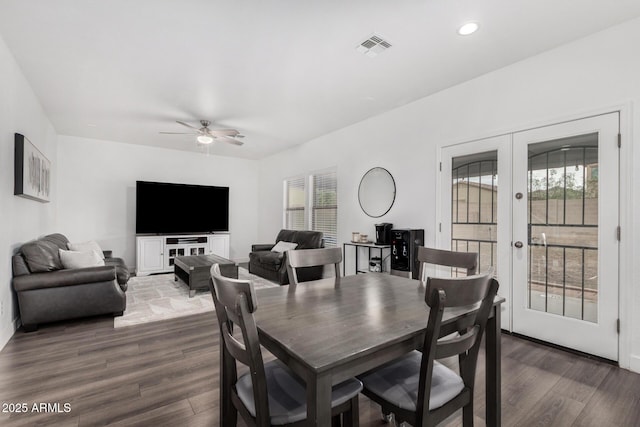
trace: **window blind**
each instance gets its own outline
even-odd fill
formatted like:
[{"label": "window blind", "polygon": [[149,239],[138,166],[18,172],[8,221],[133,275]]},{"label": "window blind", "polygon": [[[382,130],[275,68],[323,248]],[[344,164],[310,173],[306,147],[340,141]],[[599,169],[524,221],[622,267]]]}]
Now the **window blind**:
[{"label": "window blind", "polygon": [[311,222],[311,230],[323,232],[325,241],[325,247],[337,247],[337,175],[335,171],[317,174],[311,176],[311,182],[313,191],[310,222]]},{"label": "window blind", "polygon": [[295,230],[305,230],[305,177],[301,176],[285,180],[285,228]]}]

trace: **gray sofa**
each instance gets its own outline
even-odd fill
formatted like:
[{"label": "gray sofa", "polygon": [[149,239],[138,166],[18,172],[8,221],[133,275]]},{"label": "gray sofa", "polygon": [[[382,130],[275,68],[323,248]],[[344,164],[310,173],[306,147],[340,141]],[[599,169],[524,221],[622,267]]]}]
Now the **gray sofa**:
[{"label": "gray sofa", "polygon": [[[286,252],[283,253],[270,251],[277,242],[281,241],[297,243],[298,245],[295,250],[312,249],[324,247],[323,232],[300,230],[290,230],[282,229],[278,234],[276,238],[276,242],[271,244],[256,244],[252,245],[252,251],[249,255],[249,272],[280,284],[284,285],[289,283],[288,275],[286,265]],[[323,271],[322,267],[310,267],[301,269],[298,274],[300,281],[304,281],[320,279]]]},{"label": "gray sofa", "polygon": [[67,249],[68,240],[63,234],[52,234],[24,244],[12,258],[13,278],[13,287],[17,295],[21,320],[25,331],[32,331],[37,329],[38,324],[88,316],[107,314],[122,315],[126,307],[126,294],[127,284],[130,274],[122,259],[111,256],[111,251],[105,251],[105,266],[70,269],[63,269],[60,259],[58,249]]}]

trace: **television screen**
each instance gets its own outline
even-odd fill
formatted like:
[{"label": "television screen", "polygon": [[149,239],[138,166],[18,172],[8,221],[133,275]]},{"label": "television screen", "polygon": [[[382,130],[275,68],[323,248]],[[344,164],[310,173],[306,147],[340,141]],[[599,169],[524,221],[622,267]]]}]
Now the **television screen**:
[{"label": "television screen", "polygon": [[166,234],[207,233],[217,231],[229,231],[228,221],[229,187],[224,187],[136,181],[136,234]]}]

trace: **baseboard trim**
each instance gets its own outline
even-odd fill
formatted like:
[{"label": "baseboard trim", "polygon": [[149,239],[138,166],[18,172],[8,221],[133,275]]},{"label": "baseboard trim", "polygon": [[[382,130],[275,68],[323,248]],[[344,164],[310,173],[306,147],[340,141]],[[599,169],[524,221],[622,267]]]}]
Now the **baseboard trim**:
[{"label": "baseboard trim", "polygon": [[630,364],[629,369],[634,372],[639,373],[640,373],[640,356],[632,355],[630,357]]}]

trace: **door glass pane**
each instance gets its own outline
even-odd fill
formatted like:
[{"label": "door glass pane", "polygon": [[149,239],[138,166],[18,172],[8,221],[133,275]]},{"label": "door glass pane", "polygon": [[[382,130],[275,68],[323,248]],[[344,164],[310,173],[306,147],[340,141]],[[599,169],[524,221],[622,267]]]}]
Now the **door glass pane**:
[{"label": "door glass pane", "polygon": [[528,286],[529,308],[537,310],[597,323],[598,278],[598,133],[584,135],[528,145],[529,159],[528,177],[529,259]]},{"label": "door glass pane", "polygon": [[[486,271],[490,266],[497,267],[497,195],[498,187],[497,164],[497,151],[492,151],[465,156],[452,158],[452,237],[451,248],[455,251],[478,253],[479,261],[479,271]],[[465,275],[467,271],[453,269],[452,276]]]}]

